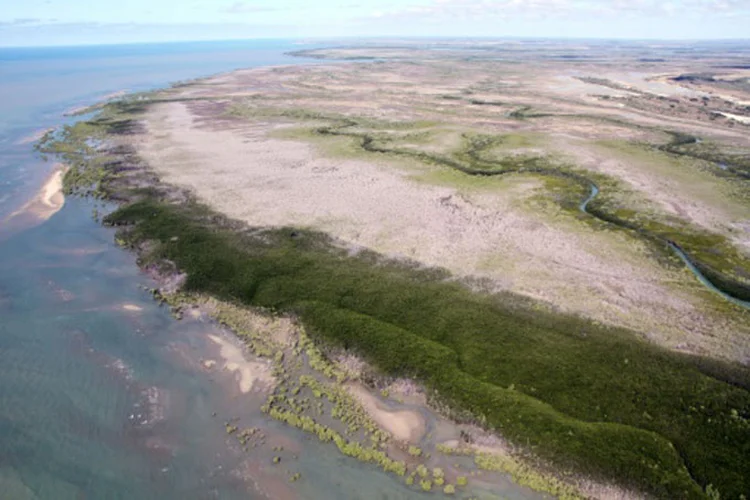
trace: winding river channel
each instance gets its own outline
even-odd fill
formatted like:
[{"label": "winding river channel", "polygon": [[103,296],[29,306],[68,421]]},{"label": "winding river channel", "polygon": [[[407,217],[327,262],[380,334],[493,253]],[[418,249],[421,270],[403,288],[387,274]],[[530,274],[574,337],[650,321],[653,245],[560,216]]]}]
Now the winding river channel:
[{"label": "winding river channel", "polygon": [[[690,257],[674,242],[659,238],[664,243],[681,259],[686,266],[696,277],[702,284],[725,299],[741,307],[750,309],[750,302],[742,300],[731,295],[720,289],[697,268]],[[588,211],[588,206],[590,202],[594,200],[599,193],[599,189],[594,183],[590,183],[590,194],[583,200],[579,206],[580,211],[596,218],[596,215]]]},{"label": "winding river channel", "polygon": [[[391,148],[377,143],[375,139],[367,133],[353,132],[346,130],[357,125],[355,121],[344,120],[340,123],[316,129],[319,134],[347,136],[360,139],[360,145],[365,151],[406,156],[457,170],[467,175],[489,177],[504,175],[514,173],[527,173],[562,178],[585,187],[588,193],[578,205],[579,211],[600,221],[622,229],[632,231],[645,238],[669,248],[673,251],[702,284],[725,299],[741,307],[750,309],[750,302],[734,295],[719,285],[699,268],[700,264],[687,254],[677,243],[629,222],[599,211],[592,211],[590,205],[600,193],[599,187],[586,176],[538,165],[536,157],[522,160],[520,164],[505,165],[503,161],[492,161],[482,158],[481,151],[492,143],[488,143],[468,149],[467,153],[473,164],[469,165],[452,158],[407,149]],[[750,287],[725,276],[717,275],[717,278],[740,290],[746,295],[750,294]],[[662,148],[668,150],[670,146],[699,142],[698,138],[690,137],[686,139],[678,135],[673,142]],[[725,163],[716,163],[718,168],[727,168]]]}]

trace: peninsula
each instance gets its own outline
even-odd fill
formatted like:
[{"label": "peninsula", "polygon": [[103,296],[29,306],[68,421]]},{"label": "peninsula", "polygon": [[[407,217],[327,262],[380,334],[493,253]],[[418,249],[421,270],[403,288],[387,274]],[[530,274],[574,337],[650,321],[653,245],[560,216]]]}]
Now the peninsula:
[{"label": "peninsula", "polygon": [[[139,253],[142,264],[164,276],[162,296],[179,311],[191,304],[210,304],[215,318],[231,326],[260,355],[272,361],[273,373],[264,373],[268,414],[335,443],[343,453],[374,463],[426,489],[452,494],[468,479],[442,462],[438,472],[417,443],[425,433],[419,416],[405,411],[391,411],[371,393],[404,399],[411,391],[392,394],[389,387],[418,387],[425,404],[457,425],[474,425],[503,439],[499,469],[562,498],[742,498],[750,489],[750,72],[737,61],[743,52],[712,45],[690,53],[675,45],[487,41],[470,43],[444,41],[427,44],[403,42],[296,52],[318,63],[235,71],[149,93],[125,96],[100,107],[94,118],[46,135],[37,146],[66,162],[65,190],[106,197],[121,204],[105,221],[119,228],[118,240]],[[430,457],[483,452],[463,432],[458,439],[433,442]],[[265,332],[278,321],[289,322],[285,337]]]}]

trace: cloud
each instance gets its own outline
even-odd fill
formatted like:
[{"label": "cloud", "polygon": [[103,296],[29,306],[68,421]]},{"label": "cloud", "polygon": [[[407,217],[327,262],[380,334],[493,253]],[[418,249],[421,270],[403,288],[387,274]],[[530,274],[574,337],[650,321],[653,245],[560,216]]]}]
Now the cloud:
[{"label": "cloud", "polygon": [[388,19],[401,19],[408,18],[426,20],[436,20],[504,18],[522,16],[534,17],[556,15],[561,15],[571,10],[572,2],[568,0],[433,0],[427,4],[402,8],[389,11],[377,11],[372,13],[372,17]]},{"label": "cloud", "polygon": [[0,21],[0,26],[25,26],[34,25],[45,24],[56,21],[55,19],[28,18],[27,18],[18,18],[8,21]]},{"label": "cloud", "polygon": [[746,0],[431,0],[429,3],[403,7],[391,10],[379,10],[371,13],[370,18],[393,20],[445,21],[453,19],[461,20],[514,19],[522,18],[529,19],[559,18],[574,15],[590,15],[592,21],[596,21],[598,16],[671,16],[675,15],[708,16],[714,15],[727,16],[750,16],[750,2]]},{"label": "cloud", "polygon": [[235,14],[254,13],[275,11],[280,9],[266,6],[255,5],[251,2],[246,2],[238,1],[223,9],[222,8],[222,13]]},{"label": "cloud", "polygon": [[627,13],[639,15],[652,15],[650,16],[681,14],[700,16],[722,14],[741,15],[750,14],[750,4],[745,0],[611,0],[602,3],[598,10],[599,12],[620,13]]}]

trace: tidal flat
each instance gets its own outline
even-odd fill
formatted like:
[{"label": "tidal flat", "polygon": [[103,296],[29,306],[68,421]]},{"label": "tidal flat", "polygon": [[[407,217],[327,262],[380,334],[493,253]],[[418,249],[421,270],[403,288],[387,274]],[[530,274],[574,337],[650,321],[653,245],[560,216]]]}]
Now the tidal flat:
[{"label": "tidal flat", "polygon": [[[105,104],[94,118],[48,135],[39,142],[40,151],[57,154],[67,163],[66,190],[118,200],[122,206],[104,221],[119,228],[119,243],[138,251],[142,264],[181,278],[159,294],[181,311],[190,304],[212,302],[216,320],[226,322],[257,354],[273,362],[274,377],[263,409],[274,418],[312,433],[344,453],[378,465],[417,488],[453,494],[471,480],[434,457],[471,454],[475,465],[514,472],[517,479],[559,497],[740,498],[750,490],[747,456],[750,451],[750,320],[746,306],[750,281],[747,185],[748,130],[744,122],[716,116],[746,113],[738,103],[681,89],[678,77],[697,65],[717,62],[679,59],[657,67],[636,59],[551,62],[532,50],[500,61],[492,51],[365,48],[305,53],[326,58],[377,57],[375,62],[343,62],[239,71]],[[378,403],[346,391],[354,383],[385,391],[397,380],[408,380],[429,396],[427,405],[458,423],[474,425],[502,437],[503,451],[489,459],[466,431],[434,441],[431,453],[394,435],[407,436],[403,428],[378,425]],[[285,343],[229,317],[259,314],[298,325]],[[228,422],[226,431],[247,445],[256,433]],[[367,363],[363,370],[346,371],[339,360],[351,355]]]}]

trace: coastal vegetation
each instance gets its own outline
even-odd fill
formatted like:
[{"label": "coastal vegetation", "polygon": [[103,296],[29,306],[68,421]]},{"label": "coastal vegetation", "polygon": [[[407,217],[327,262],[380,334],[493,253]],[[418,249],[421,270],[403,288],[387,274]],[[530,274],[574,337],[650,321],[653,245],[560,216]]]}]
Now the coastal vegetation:
[{"label": "coastal vegetation", "polygon": [[511,295],[485,296],[469,292],[461,286],[435,278],[442,274],[380,259],[373,254],[348,258],[321,234],[291,229],[264,231],[253,237],[213,226],[210,210],[197,204],[172,205],[153,200],[143,200],[122,208],[106,218],[108,224],[130,226],[126,239],[132,246],[147,241],[158,242],[158,251],[151,257],[170,260],[188,275],[185,289],[211,294],[223,299],[298,315],[316,339],[358,352],[387,374],[414,377],[439,393],[448,404],[469,410],[481,422],[553,463],[594,477],[615,478],[627,485],[666,497],[703,498],[702,488],[716,484],[730,498],[746,491],[750,393],[747,386],[735,385],[748,377],[742,369],[668,352],[641,340],[634,333],[603,327],[579,318],[525,309]]},{"label": "coastal vegetation", "polygon": [[[529,459],[554,466],[561,476],[590,478],[618,484],[659,498],[740,498],[750,490],[750,374],[747,368],[720,360],[666,350],[644,339],[641,333],[558,312],[510,292],[482,293],[453,280],[446,270],[388,258],[371,251],[350,252],[325,233],[297,227],[248,228],[143,172],[138,183],[126,174],[136,168],[122,160],[129,152],[100,146],[109,136],[126,134],[138,127],[138,116],[161,99],[140,98],[106,105],[97,117],[43,138],[39,150],[60,155],[72,167],[65,181],[68,191],[105,196],[123,203],[104,223],[120,228],[117,241],[140,252],[142,265],[168,264],[186,276],[184,291],[215,297],[227,303],[295,317],[316,343],[295,347],[307,353],[311,368],[339,384],[346,379],[321,354],[328,349],[342,349],[359,354],[384,376],[413,378],[425,386],[439,403],[496,432],[520,448]],[[746,257],[734,249],[725,236],[640,214],[607,194],[622,188],[614,178],[589,172],[539,154],[503,155],[498,149],[517,138],[463,131],[457,147],[447,152],[426,149],[436,121],[397,122],[305,110],[261,110],[240,104],[229,112],[234,117],[262,116],[317,123],[291,132],[346,143],[360,154],[405,159],[487,180],[504,174],[532,174],[549,181],[559,207],[599,227],[628,231],[650,244],[669,265],[677,265],[671,245],[681,248],[716,287],[737,298],[747,299]],[[303,375],[292,378],[285,371],[285,354],[259,336],[249,339],[256,352],[274,360],[281,383],[263,408],[269,415],[333,443],[343,453],[373,463],[425,491],[443,490],[447,495],[467,481],[464,476],[446,485],[443,471],[390,458],[381,446],[388,439],[360,414],[346,410],[353,404],[337,385],[323,385],[318,378]],[[529,473],[496,457],[475,456],[479,468],[508,471],[517,478]],[[325,405],[343,427],[336,430],[309,416]],[[527,105],[510,113],[511,119],[526,120],[540,118]],[[686,152],[691,145],[676,137],[668,153]],[[409,460],[422,458],[425,452],[414,444],[404,451]],[[593,185],[602,194],[585,205]],[[554,493],[564,497],[568,492],[562,485]],[[234,425],[226,432],[241,435]]]}]

